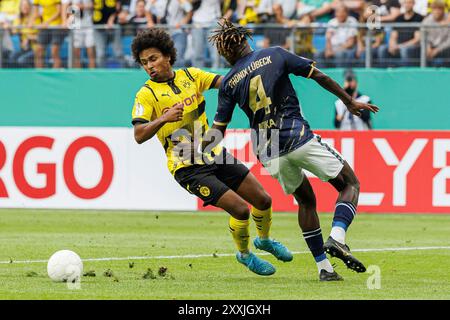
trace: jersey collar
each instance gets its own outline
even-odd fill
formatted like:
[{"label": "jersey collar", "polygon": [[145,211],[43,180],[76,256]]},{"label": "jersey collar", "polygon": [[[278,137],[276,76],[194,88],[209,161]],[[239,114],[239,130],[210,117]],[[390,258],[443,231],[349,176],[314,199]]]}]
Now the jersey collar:
[{"label": "jersey collar", "polygon": [[157,83],[164,83],[173,82],[175,79],[176,75],[176,71],[174,70],[172,70],[174,74],[173,77],[163,81],[157,81],[150,78],[150,81]]}]

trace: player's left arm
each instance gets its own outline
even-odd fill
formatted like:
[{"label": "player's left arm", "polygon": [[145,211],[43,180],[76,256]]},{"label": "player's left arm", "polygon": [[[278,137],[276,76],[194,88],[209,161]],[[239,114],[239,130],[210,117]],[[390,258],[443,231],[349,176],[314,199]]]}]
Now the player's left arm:
[{"label": "player's left arm", "polygon": [[315,67],[315,62],[312,60],[298,56],[286,50],[279,47],[274,48],[284,63],[284,68],[287,73],[291,73],[297,76],[301,76],[305,78],[311,78],[324,88],[338,97],[346,106],[349,111],[354,115],[361,116],[360,109],[366,109],[372,112],[378,112],[378,107],[374,105],[355,101],[343,88],[331,78]]},{"label": "player's left arm", "polygon": [[375,105],[369,103],[365,103],[359,102],[354,99],[335,81],[330,77],[316,68],[312,67],[313,69],[310,78],[314,80],[321,86],[328,91],[332,93],[338,97],[345,105],[349,111],[353,114],[357,116],[361,116],[361,110],[368,110],[375,113],[379,111],[379,108]]}]

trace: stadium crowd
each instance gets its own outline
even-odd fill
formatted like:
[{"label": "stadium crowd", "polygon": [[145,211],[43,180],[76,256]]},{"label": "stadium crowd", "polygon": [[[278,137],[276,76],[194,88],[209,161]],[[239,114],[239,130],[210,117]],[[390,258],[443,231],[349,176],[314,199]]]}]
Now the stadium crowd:
[{"label": "stadium crowd", "polygon": [[[25,68],[30,67],[90,67],[137,67],[130,55],[130,42],[139,29],[165,25],[170,31],[179,55],[175,67],[190,66],[218,68],[226,65],[206,39],[219,19],[225,17],[238,24],[252,27],[254,32],[253,48],[261,48],[278,45],[293,51],[297,54],[315,59],[321,67],[347,67],[364,66],[367,53],[371,55],[372,67],[419,66],[421,47],[425,52],[427,66],[450,66],[450,0],[232,0],[0,0],[1,67]],[[424,31],[412,26],[400,27],[405,23],[419,23]],[[383,23],[394,23],[397,25],[385,27]]]}]

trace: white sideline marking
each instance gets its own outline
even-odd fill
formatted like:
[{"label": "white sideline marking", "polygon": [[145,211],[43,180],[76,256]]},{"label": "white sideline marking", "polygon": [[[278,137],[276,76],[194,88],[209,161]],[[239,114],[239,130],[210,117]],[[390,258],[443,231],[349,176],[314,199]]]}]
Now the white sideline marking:
[{"label": "white sideline marking", "polygon": [[[93,258],[81,259],[84,261],[115,261],[138,260],[167,259],[179,259],[196,258],[213,257],[213,254],[200,254],[196,255],[184,255],[162,256],[140,256],[120,257],[98,258]],[[435,246],[433,247],[408,247],[386,248],[353,249],[352,252],[374,252],[397,251],[403,251],[426,250],[450,250],[450,246]],[[14,264],[46,263],[49,260],[20,260],[16,261],[12,260]],[[229,254],[215,254],[219,257],[225,257],[234,256],[235,253]],[[299,251],[291,253],[295,254],[303,254],[310,253],[310,251]],[[10,264],[10,261],[0,261],[0,264]],[[270,255],[270,253],[257,253],[257,255]]]}]

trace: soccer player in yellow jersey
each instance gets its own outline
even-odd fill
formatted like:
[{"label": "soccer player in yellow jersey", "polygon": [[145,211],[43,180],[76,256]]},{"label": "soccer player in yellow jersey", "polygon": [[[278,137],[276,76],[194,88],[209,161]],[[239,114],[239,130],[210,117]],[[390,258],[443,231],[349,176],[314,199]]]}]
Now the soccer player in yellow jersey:
[{"label": "soccer player in yellow jersey", "polygon": [[252,253],[249,248],[249,220],[250,212],[247,202],[252,205],[251,213],[257,227],[259,243],[264,243],[258,248],[270,252],[281,261],[291,261],[293,257],[287,248],[269,237],[271,222],[271,198],[256,179],[242,163],[231,155],[221,146],[216,146],[210,153],[210,158],[204,159],[186,160],[186,155],[181,154],[177,145],[186,144],[193,146],[197,129],[203,132],[209,128],[205,112],[205,99],[202,94],[206,90],[218,88],[222,80],[221,76],[194,68],[173,70],[172,66],[176,60],[176,51],[170,35],[162,29],[153,28],[140,32],[132,42],[132,51],[134,59],[144,68],[150,78],[137,93],[132,111],[135,139],[138,143],[142,143],[157,135],[166,152],[168,169],[181,186],[204,201],[204,205],[211,205],[221,208],[230,214],[229,229],[238,250],[236,259],[258,275],[272,275],[275,271],[273,265]]}]

